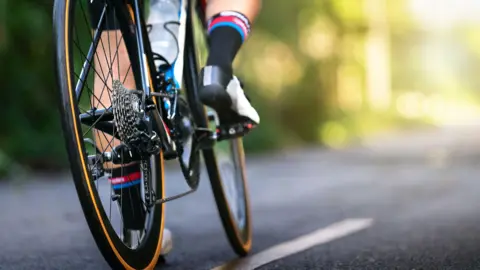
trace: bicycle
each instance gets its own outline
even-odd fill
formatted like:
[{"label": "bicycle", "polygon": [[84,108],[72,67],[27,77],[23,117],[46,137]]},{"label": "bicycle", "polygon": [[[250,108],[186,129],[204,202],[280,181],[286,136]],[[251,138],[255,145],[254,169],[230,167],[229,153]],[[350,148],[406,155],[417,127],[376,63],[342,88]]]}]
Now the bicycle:
[{"label": "bicycle", "polygon": [[[183,197],[196,191],[200,181],[200,153],[204,159],[219,214],[230,245],[239,256],[246,256],[251,249],[252,233],[251,220],[242,138],[250,129],[240,124],[228,127],[219,126],[217,114],[199,102],[197,94],[198,69],[201,53],[201,40],[205,41],[202,1],[182,0],[179,12],[178,56],[174,63],[164,65],[157,69],[156,61],[162,60],[162,56],[152,52],[145,20],[145,4],[139,0],[101,0],[103,9],[96,27],[89,23],[86,6],[88,1],[76,0],[56,0],[54,4],[54,36],[56,60],[56,73],[59,92],[59,106],[63,132],[74,182],[84,215],[97,246],[110,266],[115,269],[153,269],[160,258],[166,202]],[[113,166],[121,167],[130,162],[139,162],[141,167],[141,194],[137,196],[112,190],[105,179]],[[164,160],[178,160],[189,190],[176,196],[165,197]],[[107,76],[94,62],[101,63],[96,50],[106,47],[101,37],[109,22],[108,16],[114,16],[114,22],[119,24],[121,37],[115,39],[117,51],[105,60],[110,64]],[[137,90],[124,88],[125,78],[114,78],[112,70],[121,66],[118,60],[119,47],[123,40],[130,62],[127,73],[132,72]],[[102,94],[99,98],[89,85],[95,82],[95,77],[103,82],[111,104],[102,106]],[[103,138],[113,138],[104,148],[98,141],[101,132]],[[112,207],[119,209],[117,215],[112,215]],[[115,146],[111,145],[114,140],[122,142]],[[85,92],[89,92],[95,96],[85,96]],[[227,166],[232,172],[222,171]],[[81,43],[80,36],[88,40]],[[106,189],[106,195],[99,194]],[[106,208],[103,202],[111,204]]]}]

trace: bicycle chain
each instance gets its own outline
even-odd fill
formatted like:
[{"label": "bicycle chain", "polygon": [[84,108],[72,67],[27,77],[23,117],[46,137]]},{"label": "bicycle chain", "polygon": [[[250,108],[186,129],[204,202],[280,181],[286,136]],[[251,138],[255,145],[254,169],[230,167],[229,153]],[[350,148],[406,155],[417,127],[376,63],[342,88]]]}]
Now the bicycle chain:
[{"label": "bicycle chain", "polygon": [[138,96],[132,91],[125,88],[122,83],[118,80],[114,80],[112,86],[113,90],[112,99],[112,105],[115,125],[120,138],[123,142],[128,143],[134,139],[137,138],[140,131],[137,126],[140,121],[140,100]]},{"label": "bicycle chain", "polygon": [[143,172],[144,184],[145,204],[147,207],[148,211],[155,198],[154,197],[153,191],[151,185],[151,181],[150,177],[149,172],[148,160],[142,160],[141,163],[141,168]]}]

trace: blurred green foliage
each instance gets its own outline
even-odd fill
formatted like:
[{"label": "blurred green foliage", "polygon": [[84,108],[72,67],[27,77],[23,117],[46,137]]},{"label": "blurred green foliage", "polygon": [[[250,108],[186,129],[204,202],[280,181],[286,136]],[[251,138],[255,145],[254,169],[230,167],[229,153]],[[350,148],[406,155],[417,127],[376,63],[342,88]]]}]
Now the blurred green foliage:
[{"label": "blurred green foliage", "polygon": [[[17,1],[5,0],[1,2],[0,31],[0,44],[1,82],[0,101],[1,105],[0,132],[0,149],[11,162],[24,163],[36,168],[54,168],[66,165],[64,146],[61,135],[58,117],[53,61],[52,32],[52,1],[48,0]],[[10,162],[7,163],[0,167],[10,167]]]},{"label": "blurred green foliage", "polygon": [[[235,62],[236,72],[245,81],[248,93],[261,116],[261,126],[245,138],[245,146],[249,152],[270,150],[307,144],[325,144],[331,147],[341,147],[353,139],[364,137],[383,130],[428,123],[437,124],[478,114],[478,96],[475,91],[480,85],[476,71],[480,66],[480,38],[475,32],[474,24],[439,33],[419,25],[408,10],[408,0],[389,1],[375,0],[313,0],[279,1],[263,1],[263,11],[255,23],[253,33]],[[54,75],[52,36],[52,0],[2,0],[0,4],[0,71],[2,90],[0,94],[1,110],[0,127],[0,171],[8,169],[11,163],[27,164],[34,168],[59,168],[67,165],[57,109],[57,92]]]}]

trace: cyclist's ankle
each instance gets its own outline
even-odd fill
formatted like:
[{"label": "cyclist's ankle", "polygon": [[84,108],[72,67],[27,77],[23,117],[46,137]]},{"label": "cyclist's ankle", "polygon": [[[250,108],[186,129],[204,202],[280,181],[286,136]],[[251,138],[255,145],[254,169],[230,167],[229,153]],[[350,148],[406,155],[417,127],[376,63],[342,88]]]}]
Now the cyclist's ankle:
[{"label": "cyclist's ankle", "polygon": [[231,74],[232,72],[232,64],[235,57],[250,32],[250,23],[247,17],[238,12],[230,11],[225,11],[215,15],[209,20],[208,25],[209,45],[210,53],[207,60],[207,65],[219,66],[227,72]]}]

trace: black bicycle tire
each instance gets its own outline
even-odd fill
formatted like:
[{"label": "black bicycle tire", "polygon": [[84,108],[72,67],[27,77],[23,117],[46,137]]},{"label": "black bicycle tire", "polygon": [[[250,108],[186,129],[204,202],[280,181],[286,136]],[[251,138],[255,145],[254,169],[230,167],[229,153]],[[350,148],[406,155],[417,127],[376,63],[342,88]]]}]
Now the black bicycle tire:
[{"label": "black bicycle tire", "polygon": [[[252,237],[251,209],[249,199],[248,187],[246,178],[243,145],[241,148],[242,152],[236,154],[240,155],[241,164],[238,164],[242,171],[242,180],[244,189],[245,215],[247,220],[246,225],[246,240],[242,238],[233,218],[223,189],[217,164],[217,159],[213,149],[207,149],[203,150],[203,154],[204,160],[220,218],[224,229],[230,244],[237,255],[242,256],[247,256],[251,249]],[[207,127],[208,125],[205,108],[201,103],[198,96],[198,64],[195,49],[195,45],[193,25],[194,7],[189,6],[189,16],[187,16],[187,25],[184,63],[184,70],[187,93],[187,96],[191,109],[198,127]],[[240,138],[232,141],[241,140]]]},{"label": "black bicycle tire", "polygon": [[[109,222],[104,222],[107,218],[103,210],[99,208],[99,199],[92,190],[91,183],[91,177],[86,167],[84,152],[85,146],[79,137],[80,124],[78,116],[78,109],[75,105],[76,101],[73,97],[74,90],[72,86],[73,76],[70,72],[71,68],[70,41],[69,36],[71,28],[69,18],[76,0],[56,0],[54,4],[53,20],[57,84],[59,91],[59,108],[64,139],[70,163],[70,167],[79,200],[86,220],[93,237],[102,255],[113,269],[153,269],[157,263],[160,256],[164,224],[164,205],[155,207],[150,221],[157,225],[152,225],[152,229],[148,232],[147,238],[138,249],[133,250],[126,247],[118,237]],[[164,178],[163,155],[159,154],[155,159],[156,169],[160,177],[156,179],[156,184],[161,190],[161,198],[164,198]]]},{"label": "black bicycle tire", "polygon": [[[240,167],[242,171],[242,182],[244,190],[245,216],[247,220],[246,225],[246,232],[247,236],[245,240],[243,240],[232,216],[224,191],[217,164],[217,159],[214,151],[209,149],[203,150],[204,158],[212,189],[215,199],[220,217],[224,228],[230,243],[235,252],[240,256],[246,256],[250,252],[252,243],[252,238],[251,211],[249,199],[249,195],[245,169],[246,169],[243,156],[243,146],[241,147],[242,153],[237,153],[242,161]],[[236,139],[231,141],[239,143],[241,139]]]}]

